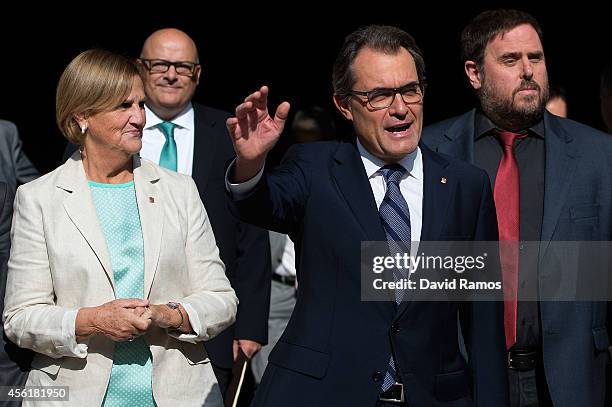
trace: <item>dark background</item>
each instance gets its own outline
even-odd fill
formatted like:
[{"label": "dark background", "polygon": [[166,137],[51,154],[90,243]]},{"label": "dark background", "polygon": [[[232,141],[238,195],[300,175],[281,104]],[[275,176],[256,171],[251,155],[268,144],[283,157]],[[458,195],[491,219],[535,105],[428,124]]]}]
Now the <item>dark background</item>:
[{"label": "dark background", "polygon": [[[459,53],[459,34],[466,22],[482,10],[499,7],[513,7],[532,13],[542,25],[550,83],[564,86],[568,91],[571,118],[601,129],[602,123],[599,113],[599,74],[612,50],[612,38],[608,13],[604,6],[579,2],[546,6],[527,2],[506,2],[468,3],[452,6],[437,2],[422,3],[362,0],[358,2],[329,2],[324,6],[309,2],[278,5],[254,5],[247,9],[236,3],[209,10],[204,2],[195,5],[183,2],[145,3],[134,9],[127,9],[128,3],[100,4],[98,8],[85,9],[80,5],[71,10],[23,10],[5,13],[0,31],[3,52],[0,73],[4,85],[0,105],[0,117],[18,124],[26,153],[43,174],[59,165],[65,142],[55,124],[55,87],[64,68],[72,58],[85,49],[99,47],[136,57],[146,37],[156,29],[170,26],[182,29],[193,37],[199,48],[203,71],[195,101],[230,111],[248,94],[263,84],[270,85],[272,107],[286,99],[296,108],[316,104],[332,110],[331,66],[345,35],[363,24],[393,24],[413,34],[424,53],[427,65],[428,88],[425,104],[425,125],[469,110],[475,103],[464,75]],[[341,133],[350,130],[338,113],[334,111]]]}]

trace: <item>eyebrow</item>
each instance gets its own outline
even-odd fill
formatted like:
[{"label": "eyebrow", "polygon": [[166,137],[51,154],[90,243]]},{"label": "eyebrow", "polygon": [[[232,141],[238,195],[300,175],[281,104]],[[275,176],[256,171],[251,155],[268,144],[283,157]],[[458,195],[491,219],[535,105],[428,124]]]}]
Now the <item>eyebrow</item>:
[{"label": "eyebrow", "polygon": [[145,59],[147,58],[142,58],[140,59],[145,61],[152,62],[162,62],[170,64],[179,64],[183,63],[193,65],[198,65],[198,63],[193,61],[185,60],[179,60],[173,61],[159,58]]},{"label": "eyebrow", "polygon": [[519,52],[508,52],[499,56],[498,59],[508,59],[506,58],[520,59],[521,55],[521,53]]},{"label": "eyebrow", "polygon": [[134,98],[128,97],[119,103],[122,104],[127,103],[134,104],[132,103],[137,103],[137,104],[145,101],[145,98],[139,99],[141,98]]},{"label": "eyebrow", "polygon": [[529,58],[535,58],[533,57],[542,58],[544,57],[544,55],[543,51],[536,51],[534,52],[528,52],[527,54]]},{"label": "eyebrow", "polygon": [[[501,60],[508,58],[520,59],[523,54],[522,52],[509,52],[501,55],[498,59]],[[529,58],[542,58],[544,55],[543,51],[534,51],[532,52],[527,52],[528,59]]]},{"label": "eyebrow", "polygon": [[[404,88],[412,86],[418,87],[420,82],[417,80],[418,81],[413,81],[406,84],[402,85],[397,88],[398,89]],[[395,88],[379,87],[375,87],[377,88],[373,88],[372,91],[377,90],[382,90],[393,89]]]}]

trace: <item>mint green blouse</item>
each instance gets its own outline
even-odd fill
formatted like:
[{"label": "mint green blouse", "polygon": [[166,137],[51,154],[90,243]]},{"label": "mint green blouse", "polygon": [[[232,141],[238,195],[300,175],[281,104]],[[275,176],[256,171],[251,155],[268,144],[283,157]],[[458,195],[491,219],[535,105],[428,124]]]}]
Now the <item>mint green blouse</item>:
[{"label": "mint green blouse", "polygon": [[[144,249],[142,231],[136,197],[134,182],[119,184],[105,184],[88,181],[99,221],[108,247],[114,278],[117,298],[144,298]],[[152,356],[148,346],[141,336],[131,342],[116,342],[111,375],[102,406],[155,406],[152,390]]]}]

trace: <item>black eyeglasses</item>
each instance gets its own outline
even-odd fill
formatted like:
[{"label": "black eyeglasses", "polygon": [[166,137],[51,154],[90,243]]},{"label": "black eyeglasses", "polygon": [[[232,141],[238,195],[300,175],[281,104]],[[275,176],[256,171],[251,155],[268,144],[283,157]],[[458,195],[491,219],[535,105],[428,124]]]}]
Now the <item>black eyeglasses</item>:
[{"label": "black eyeglasses", "polygon": [[426,86],[425,82],[413,82],[398,88],[379,88],[368,91],[357,91],[353,90],[349,92],[349,95],[358,96],[364,96],[367,98],[367,102],[371,109],[376,110],[386,109],[392,105],[395,99],[395,95],[399,93],[405,104],[414,104],[419,103],[423,100],[424,90]]},{"label": "black eyeglasses", "polygon": [[180,75],[187,76],[192,76],[199,65],[198,63],[187,61],[169,61],[161,59],[150,59],[138,58],[148,70],[152,74],[164,73],[169,70],[170,66],[174,66],[176,73]]}]

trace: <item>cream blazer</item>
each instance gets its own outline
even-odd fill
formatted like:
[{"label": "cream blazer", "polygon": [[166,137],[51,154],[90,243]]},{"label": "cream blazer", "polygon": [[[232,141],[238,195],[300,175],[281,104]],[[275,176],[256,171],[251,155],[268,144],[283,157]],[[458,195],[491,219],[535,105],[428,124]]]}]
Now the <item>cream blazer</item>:
[{"label": "cream blazer", "polygon": [[[103,336],[89,337],[86,352],[79,352],[74,333],[76,309],[100,305],[116,298],[112,267],[104,236],[100,226],[78,150],[67,162],[48,174],[17,189],[11,235],[12,241],[3,318],[6,335],[18,345],[36,352],[27,386],[69,386],[69,402],[45,402],[41,405],[74,406],[100,406],[106,391],[113,363],[114,342]],[[134,179],[144,244],[144,283],[145,297],[155,304],[177,301],[188,306],[197,317],[190,319],[196,335],[169,335],[165,329],[154,328],[144,336],[152,354],[152,387],[157,406],[222,406],[222,399],[209,359],[201,341],[209,340],[235,321],[237,298],[226,277],[210,223],[194,182],[190,177],[163,169],[146,160],[134,157]]]}]

